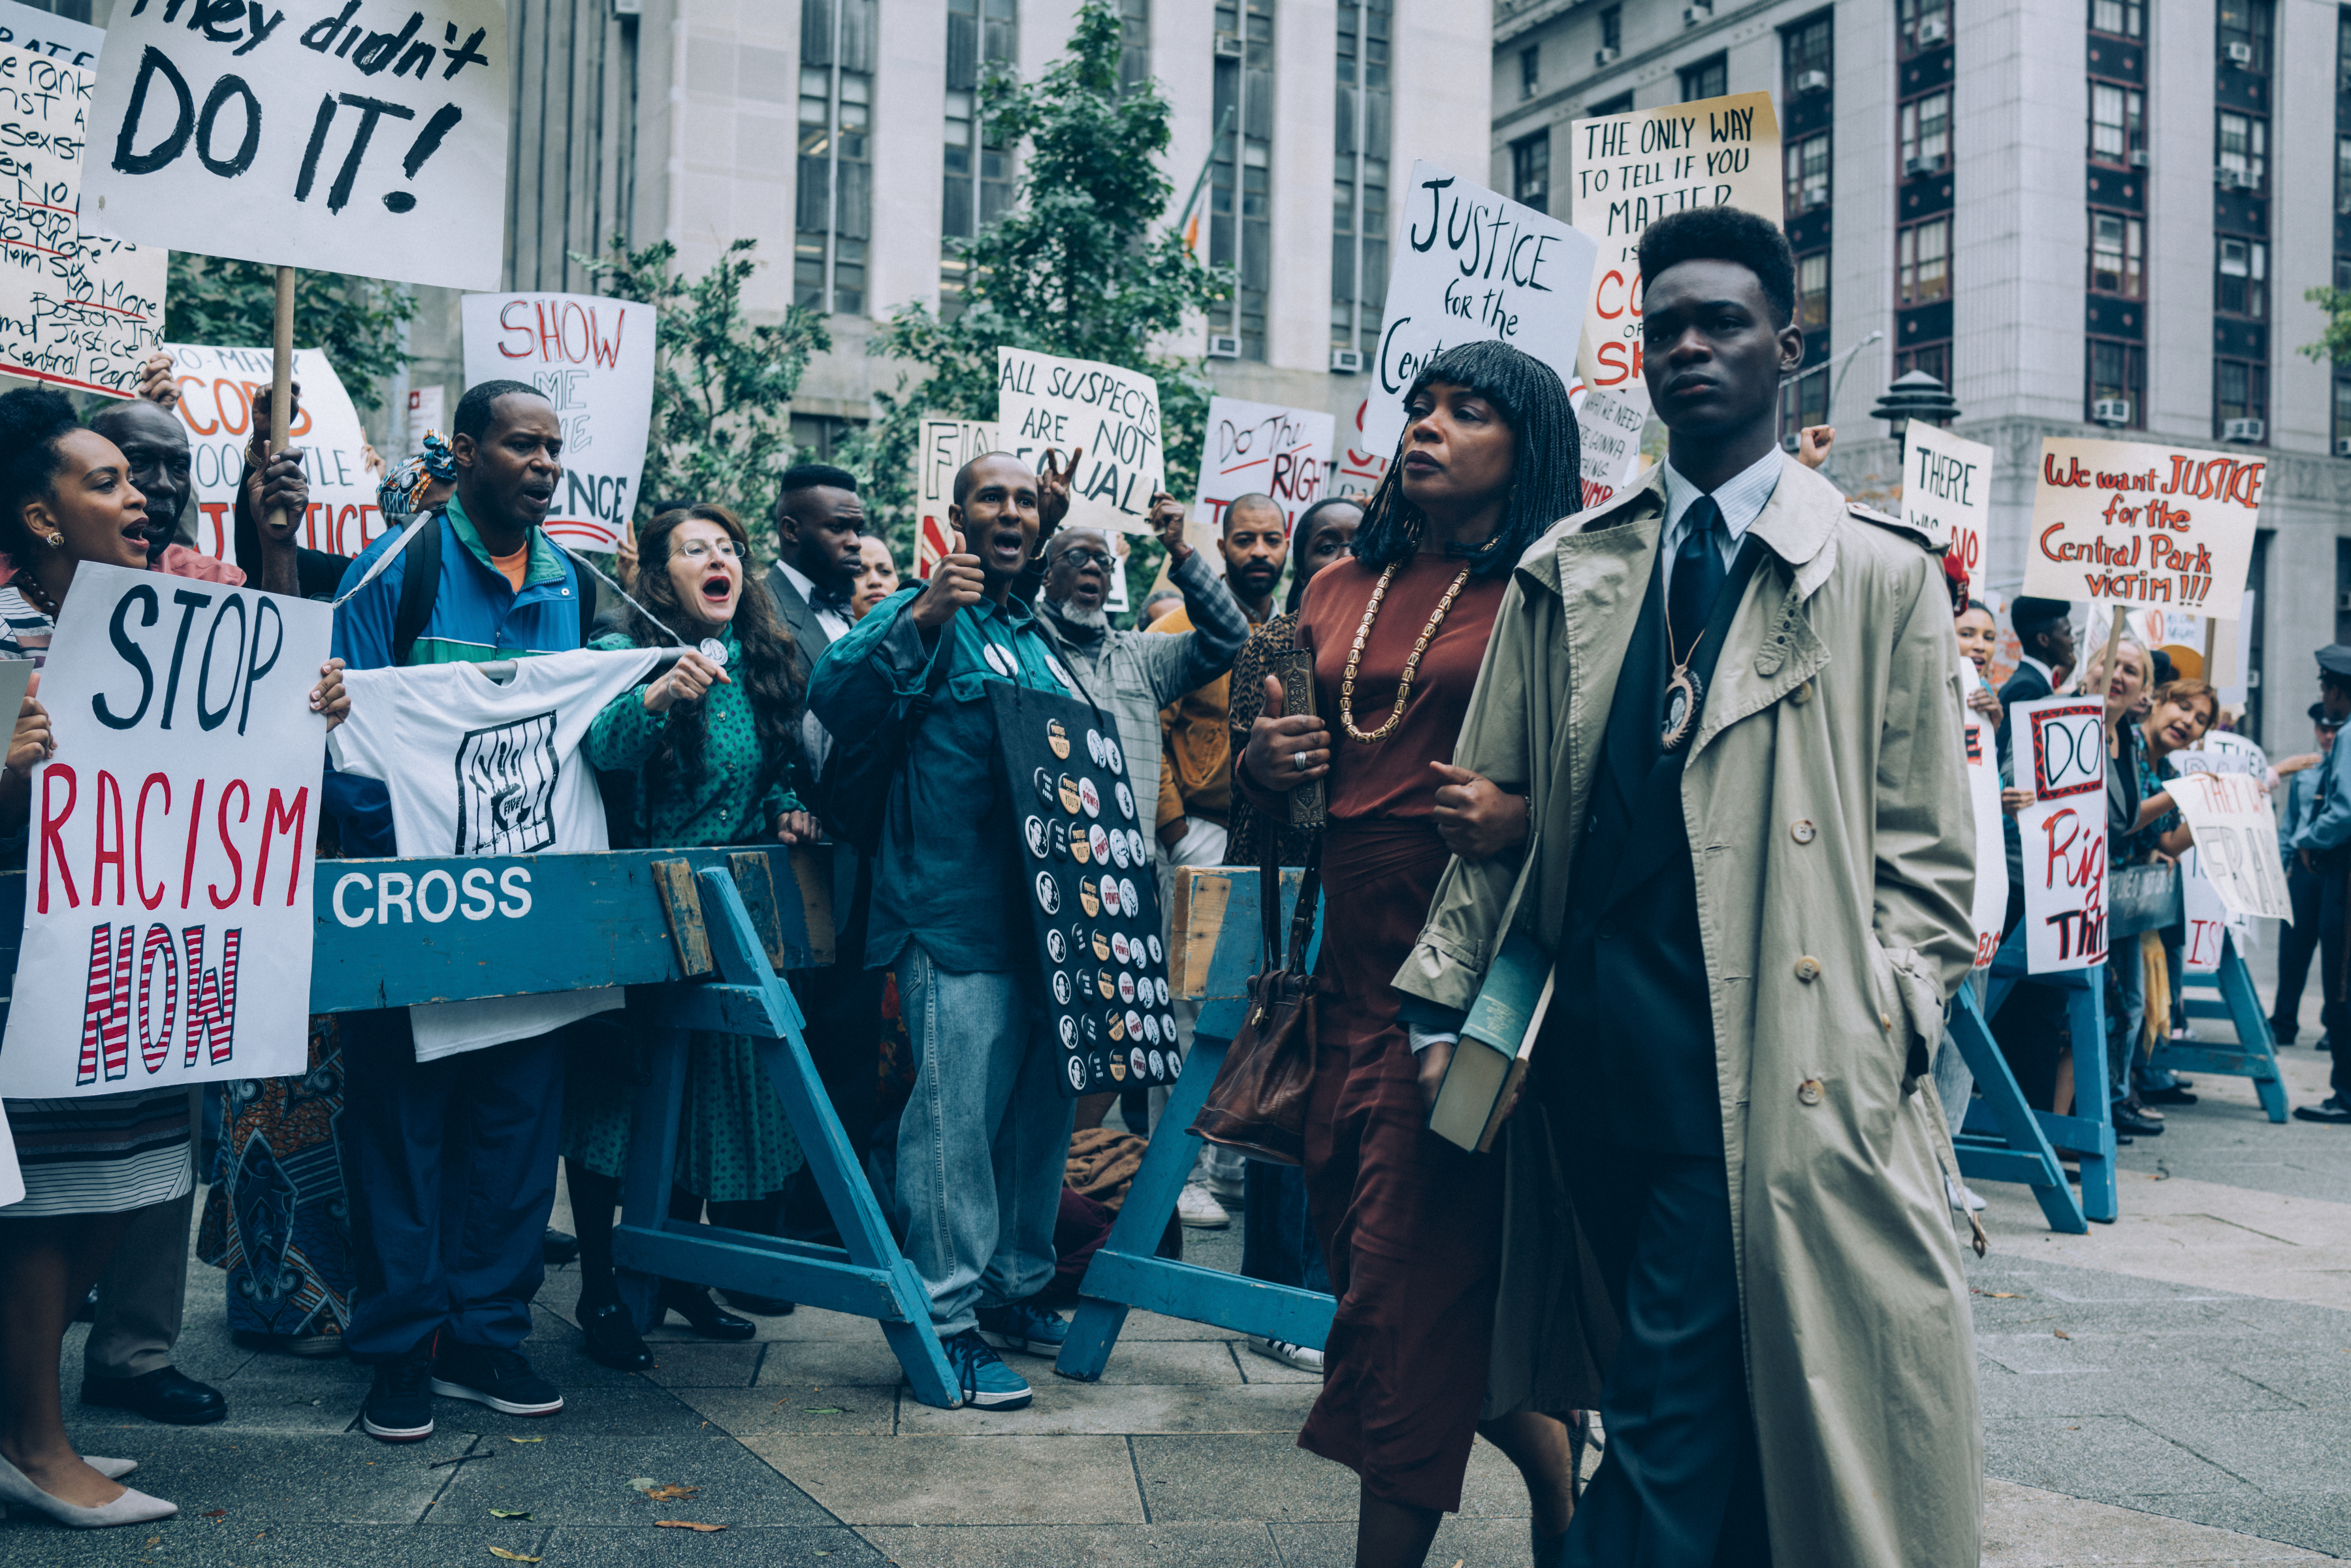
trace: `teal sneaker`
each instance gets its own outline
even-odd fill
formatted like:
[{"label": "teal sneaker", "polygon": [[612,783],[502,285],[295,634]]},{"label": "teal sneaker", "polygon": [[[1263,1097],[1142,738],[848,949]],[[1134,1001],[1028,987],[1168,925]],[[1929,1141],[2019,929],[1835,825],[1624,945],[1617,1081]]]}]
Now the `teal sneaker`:
[{"label": "teal sneaker", "polygon": [[977,1330],[967,1330],[944,1341],[942,1346],[967,1406],[984,1409],[1005,1410],[1023,1408],[1032,1401],[1032,1389],[1019,1375],[1012,1371]]},{"label": "teal sneaker", "polygon": [[977,1314],[979,1336],[996,1349],[1048,1357],[1058,1356],[1070,1329],[1066,1321],[1029,1301],[1001,1306],[978,1308]]}]

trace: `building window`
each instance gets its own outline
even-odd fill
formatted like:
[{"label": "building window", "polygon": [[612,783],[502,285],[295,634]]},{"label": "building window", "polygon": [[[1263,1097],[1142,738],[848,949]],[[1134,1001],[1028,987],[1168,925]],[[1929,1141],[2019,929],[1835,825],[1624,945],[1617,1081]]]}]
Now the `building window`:
[{"label": "building window", "polygon": [[1510,143],[1513,199],[1537,211],[1547,213],[1551,160],[1551,136],[1548,128]]},{"label": "building window", "polygon": [[1833,84],[1833,14],[1824,12],[1782,31],[1783,90],[1791,96],[1825,89]]},{"label": "building window", "polygon": [[1906,307],[1938,301],[1949,297],[1949,244],[1950,221],[1946,215],[1897,230],[1897,303]]},{"label": "building window", "polygon": [[2266,243],[2261,240],[2228,235],[2216,235],[2215,309],[2222,314],[2260,319],[2265,315],[2266,286]]},{"label": "building window", "polygon": [[1906,57],[1914,53],[1948,45],[1950,39],[1951,0],[1897,0],[1897,47],[1899,55]]},{"label": "building window", "polygon": [[2337,456],[2351,456],[2351,363],[2338,362],[2334,366],[2332,380],[2332,426],[2331,449]]},{"label": "building window", "polygon": [[1335,55],[1337,83],[1333,202],[1331,345],[1334,350],[1358,352],[1366,364],[1376,355],[1388,266],[1387,207],[1391,110],[1390,49],[1392,0],[1340,0],[1337,9]]},{"label": "building window", "polygon": [[2217,116],[2217,164],[2227,183],[2259,193],[2266,187],[2266,119],[2222,110]]},{"label": "building window", "polygon": [[1631,112],[1635,109],[1634,93],[1629,89],[1614,96],[1588,105],[1586,110],[1587,117],[1596,118]]},{"label": "building window", "polygon": [[1796,290],[1794,323],[1809,334],[1825,331],[1829,323],[1830,298],[1830,258],[1827,251],[1807,253],[1796,259],[1795,277]]},{"label": "building window", "polygon": [[822,313],[863,314],[867,308],[866,247],[871,236],[872,174],[870,142],[876,0],[809,0],[802,5],[793,282],[795,304]]},{"label": "building window", "polygon": [[1939,172],[1949,167],[1950,141],[1949,134],[1951,93],[1946,89],[1902,103],[1897,112],[1899,152],[1903,177]]},{"label": "building window", "polygon": [[1521,50],[1519,57],[1520,69],[1520,96],[1522,100],[1532,99],[1540,94],[1541,87],[1540,45]]},{"label": "building window", "polygon": [[1151,78],[1150,0],[1120,0],[1122,28],[1121,84],[1123,90],[1132,90]]},{"label": "building window", "polygon": [[2270,71],[2273,11],[2272,0],[2219,0],[2218,18],[2221,64],[2265,75]]},{"label": "building window", "polygon": [[2145,355],[2141,346],[2126,342],[2093,339],[2087,340],[2086,418],[2111,425],[2118,413],[2122,426],[2144,427]]},{"label": "building window", "polygon": [[1781,430],[1783,437],[1795,434],[1809,426],[1827,423],[1831,372],[1817,368],[1782,385],[1781,402]]},{"label": "building window", "polygon": [[1927,373],[1948,387],[1951,385],[1951,344],[1948,340],[1916,346],[1896,353],[1895,371],[1896,379],[1916,371]]},{"label": "building window", "polygon": [[1727,55],[1718,55],[1681,69],[1679,76],[1682,101],[1687,102],[1724,96],[1728,91]]},{"label": "building window", "polygon": [[1622,53],[1622,6],[1604,7],[1599,14],[1602,49]]},{"label": "building window", "polygon": [[2264,363],[2221,359],[2215,361],[2215,434],[2226,438],[2228,426],[2235,421],[2249,420],[2266,421],[2267,367]]},{"label": "building window", "polygon": [[1232,128],[1217,143],[1212,165],[1210,202],[1210,265],[1234,268],[1239,278],[1234,297],[1208,308],[1208,333],[1236,339],[1239,357],[1261,361],[1265,355],[1267,305],[1270,274],[1270,157],[1274,111],[1274,0],[1218,0],[1214,11],[1217,37],[1238,39],[1243,51],[1238,58],[1221,54],[1215,57],[1213,116],[1220,124],[1229,110],[1235,114]]},{"label": "building window", "polygon": [[[2335,172],[2335,209],[2338,214],[2351,214],[2351,136],[2338,136]],[[2346,16],[2351,16],[2351,9],[2346,9]]]},{"label": "building window", "polygon": [[2136,298],[2144,298],[2144,222],[2137,216],[2093,210],[2089,214],[2089,288],[2091,292]]},{"label": "building window", "polygon": [[2143,36],[2143,5],[2140,0],[2091,0],[2089,24],[2091,30],[2137,39]]},{"label": "building window", "polygon": [[[1017,0],[948,0],[940,292],[942,315],[951,318],[959,312],[966,296],[968,264],[961,249],[1009,205],[1013,185],[1013,150],[977,113],[977,88],[990,70],[1011,70],[1017,56]],[[804,15],[819,0],[804,0]]]},{"label": "building window", "polygon": [[1790,143],[1785,153],[1786,206],[1787,216],[1792,219],[1814,209],[1831,204],[1831,135],[1826,131]]},{"label": "building window", "polygon": [[2091,111],[2089,155],[2092,161],[2126,166],[2145,146],[2143,99],[2141,89],[2093,80],[2090,84]]}]

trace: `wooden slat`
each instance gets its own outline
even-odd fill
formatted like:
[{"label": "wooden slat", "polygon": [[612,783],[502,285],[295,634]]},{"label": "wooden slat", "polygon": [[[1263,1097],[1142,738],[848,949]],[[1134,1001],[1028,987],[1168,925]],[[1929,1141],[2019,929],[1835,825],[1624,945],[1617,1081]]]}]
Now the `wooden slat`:
[{"label": "wooden slat", "polygon": [[[833,902],[833,857],[849,852],[831,844],[794,846],[788,851],[789,866],[798,887],[808,938],[807,945],[815,965],[829,965],[836,961],[837,923]],[[778,971],[790,966],[770,956]]]},{"label": "wooden slat", "polygon": [[740,851],[728,855],[727,868],[771,967],[780,968],[783,956],[782,935],[776,889],[768,855]]},{"label": "wooden slat", "polygon": [[660,860],[651,863],[656,888],[661,896],[667,925],[684,974],[690,978],[711,974],[715,971],[699,895],[689,863],[683,860]]},{"label": "wooden slat", "polygon": [[1175,873],[1169,931],[1175,939],[1168,958],[1169,978],[1172,994],[1195,1000],[1203,998],[1232,891],[1232,875],[1227,872],[1180,866]]}]

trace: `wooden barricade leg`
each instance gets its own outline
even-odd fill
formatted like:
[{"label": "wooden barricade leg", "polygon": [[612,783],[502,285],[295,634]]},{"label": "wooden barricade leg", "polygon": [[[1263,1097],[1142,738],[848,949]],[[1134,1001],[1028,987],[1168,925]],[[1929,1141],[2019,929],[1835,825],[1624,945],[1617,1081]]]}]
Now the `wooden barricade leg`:
[{"label": "wooden barricade leg", "polygon": [[1961,1107],[1965,1128],[1953,1130],[1959,1171],[1968,1181],[2020,1181],[2031,1186],[2053,1230],[2080,1235],[2088,1229],[2080,1202],[2074,1197],[2055,1154],[1992,1038],[1971,987],[1962,984],[1956,997],[1948,1030],[1982,1092],[1980,1106]]},{"label": "wooden barricade leg", "polygon": [[[2068,1030],[2073,1051],[2075,1113],[2064,1115],[2034,1110],[2031,1115],[2048,1145],[2071,1151],[2078,1156],[2082,1187],[2079,1208],[2085,1219],[2109,1224],[2118,1217],[2118,1191],[2114,1165],[2116,1145],[2107,1094],[2104,1000],[2105,967],[2031,977],[2026,971],[2024,939],[2020,928],[2002,947],[1991,968],[1983,1019],[1995,1018],[2018,982],[2029,978],[2067,992]],[[2001,1068],[1997,1077],[2014,1089],[2014,1081],[1994,1046],[1991,1053]],[[2081,1113],[2085,1103],[2094,1108],[2089,1114]],[[2052,1215],[2053,1227],[2066,1229]],[[1983,1042],[1991,1046],[1988,1029]]]},{"label": "wooden barricade leg", "polygon": [[[1311,1347],[1322,1347],[1336,1305],[1332,1296],[1158,1258],[1155,1254],[1201,1146],[1189,1131],[1242,1019],[1247,980],[1259,967],[1261,943],[1257,874],[1252,870],[1229,873],[1228,899],[1201,996],[1204,1002],[1190,1051],[1107,1242],[1092,1260],[1081,1286],[1081,1299],[1054,1370],[1061,1375],[1090,1382],[1101,1377],[1131,1306]],[[1284,873],[1284,900],[1294,900],[1300,874]]]},{"label": "wooden barricade leg", "polygon": [[[2159,1043],[2153,1059],[2154,1065],[2169,1069],[2251,1078],[2267,1117],[2273,1124],[2287,1121],[2287,1099],[2277,1067],[2274,1038],[2248,969],[2232,935],[2225,937],[2220,968],[2214,976],[2189,973],[2182,976],[2183,1011],[2189,1019],[2210,1018],[2230,1019],[2239,1039],[2233,1051],[2201,1040]],[[2218,998],[2195,994],[2200,991],[2218,991]]]}]

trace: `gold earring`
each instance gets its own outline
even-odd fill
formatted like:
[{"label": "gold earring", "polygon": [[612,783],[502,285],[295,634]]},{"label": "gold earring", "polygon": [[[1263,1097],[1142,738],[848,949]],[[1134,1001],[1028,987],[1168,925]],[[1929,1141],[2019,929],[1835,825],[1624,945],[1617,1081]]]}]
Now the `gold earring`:
[{"label": "gold earring", "polygon": [[47,537],[46,542],[49,549],[62,549],[63,545],[62,531]]}]

